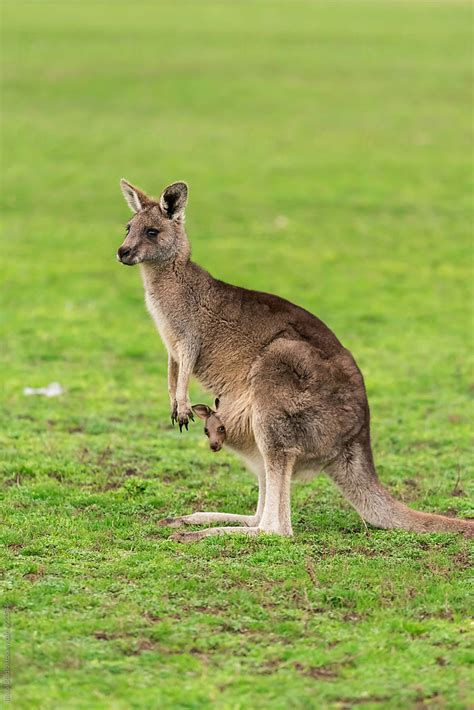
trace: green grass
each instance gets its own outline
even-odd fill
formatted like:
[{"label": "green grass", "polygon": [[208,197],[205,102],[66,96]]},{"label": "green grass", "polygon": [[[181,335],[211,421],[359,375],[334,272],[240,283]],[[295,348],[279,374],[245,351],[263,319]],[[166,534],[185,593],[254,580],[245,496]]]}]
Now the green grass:
[{"label": "green grass", "polygon": [[[372,409],[374,450],[380,476],[397,496],[417,508],[469,516],[472,375],[472,233],[470,101],[471,6],[456,2],[282,2],[87,3],[5,2],[3,12],[3,279],[1,453],[3,607],[11,635],[12,700],[15,708],[170,708],[235,710],[242,708],[467,708],[469,704],[469,544],[455,536],[367,530],[325,476],[293,489],[294,540],[227,538],[180,547],[157,522],[162,516],[208,508],[249,513],[257,501],[255,483],[230,453],[210,454],[200,424],[181,436],[169,426],[165,351],[145,311],[138,270],[121,268],[114,260],[129,215],[117,183],[122,175],[155,194],[174,179],[187,179],[191,189],[187,223],[195,258],[216,276],[241,285],[279,293],[320,315],[354,354],[365,375]],[[67,390],[57,399],[23,396],[23,386],[42,386],[57,379]],[[192,401],[212,401],[193,384]]]}]

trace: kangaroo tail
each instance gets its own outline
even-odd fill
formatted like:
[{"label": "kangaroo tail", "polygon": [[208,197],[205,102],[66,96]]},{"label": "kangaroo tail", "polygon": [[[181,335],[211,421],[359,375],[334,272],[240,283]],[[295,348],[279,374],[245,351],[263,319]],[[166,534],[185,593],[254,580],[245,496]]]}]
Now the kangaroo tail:
[{"label": "kangaroo tail", "polygon": [[397,528],[420,533],[437,532],[455,532],[462,533],[468,537],[474,537],[474,521],[452,518],[446,516],[416,511],[411,509],[395,499],[382,485],[377,476],[368,439],[360,441],[355,441],[347,447],[342,455],[327,468],[328,473],[344,495],[364,519],[373,526],[386,529]]}]

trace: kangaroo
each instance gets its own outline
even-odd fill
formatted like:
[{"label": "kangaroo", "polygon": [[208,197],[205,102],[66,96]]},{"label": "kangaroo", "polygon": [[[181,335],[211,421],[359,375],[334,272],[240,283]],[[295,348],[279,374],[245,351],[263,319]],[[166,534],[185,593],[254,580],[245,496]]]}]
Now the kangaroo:
[{"label": "kangaroo", "polygon": [[[205,427],[204,432],[209,440],[209,445],[212,451],[217,452],[221,450],[226,438],[226,430],[221,419],[216,412],[206,405],[202,404],[192,405],[192,410],[197,416],[205,421]],[[215,399],[216,411],[219,404],[219,399]]]},{"label": "kangaroo", "polygon": [[184,223],[189,190],[183,181],[168,185],[157,200],[123,179],[120,189],[134,214],[126,226],[126,235],[116,257],[124,265],[140,264],[147,306],[168,352],[168,386],[172,421],[186,428],[193,414],[188,393],[189,378],[194,375],[206,389],[220,393],[219,416],[225,424],[226,444],[240,455],[259,480],[258,507],[253,515],[201,512],[160,521],[172,527],[190,524],[234,523],[190,532],[179,531],[172,536],[180,542],[193,541],[212,535],[237,533],[251,535],[262,532],[291,536],[290,484],[293,478],[309,478],[324,469],[365,521],[379,528],[398,528],[418,532],[459,532],[471,537],[474,533],[474,521],[415,511],[393,498],[378,480],[371,450],[369,409],[363,377],[352,355],[323,322],[309,312],[277,296],[234,286],[216,279],[192,261]]}]

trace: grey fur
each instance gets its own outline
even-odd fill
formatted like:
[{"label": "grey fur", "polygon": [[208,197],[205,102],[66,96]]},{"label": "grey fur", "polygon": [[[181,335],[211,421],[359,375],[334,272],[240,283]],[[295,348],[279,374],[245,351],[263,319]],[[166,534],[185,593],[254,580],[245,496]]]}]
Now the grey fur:
[{"label": "grey fur", "polygon": [[[238,523],[245,527],[215,527],[198,532],[178,533],[173,537],[183,542],[236,531],[254,534],[262,531],[291,536],[290,485],[293,478],[307,478],[324,469],[364,519],[377,527],[406,529],[418,532],[451,531],[474,534],[474,522],[414,511],[392,498],[377,478],[370,445],[370,417],[363,377],[352,356],[323,322],[303,309],[276,296],[233,286],[218,280],[190,260],[190,248],[183,224],[188,191],[184,182],[168,186],[157,201],[126,181],[121,181],[125,199],[135,213],[128,225],[130,230],[117,254],[124,265],[141,264],[146,303],[169,354],[169,390],[172,420],[187,428],[192,412],[188,394],[189,381],[192,374],[208,389],[220,395],[219,416],[226,428],[226,444],[239,454],[259,480],[259,503],[254,516],[202,512],[162,522],[169,525],[222,522]],[[150,228],[158,233],[149,237]]]}]

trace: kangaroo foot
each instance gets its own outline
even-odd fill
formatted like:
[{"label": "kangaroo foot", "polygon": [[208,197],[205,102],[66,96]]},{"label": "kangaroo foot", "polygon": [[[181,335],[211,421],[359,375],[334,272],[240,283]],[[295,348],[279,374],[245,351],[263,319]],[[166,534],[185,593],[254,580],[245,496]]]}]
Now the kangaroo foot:
[{"label": "kangaroo foot", "polygon": [[209,528],[201,531],[183,532],[176,532],[169,538],[177,542],[182,543],[196,542],[208,537],[217,535],[238,534],[252,536],[257,535],[260,531],[258,527],[218,527],[214,528]]},{"label": "kangaroo foot", "polygon": [[184,516],[164,518],[158,521],[158,525],[171,527],[175,528],[184,525],[193,525],[217,523],[234,523],[248,527],[253,527],[258,525],[259,520],[256,515],[246,515],[215,512],[198,512]]}]

